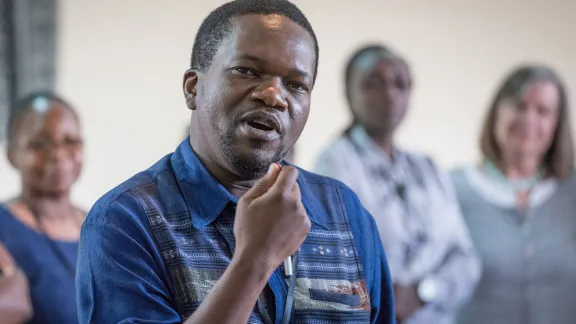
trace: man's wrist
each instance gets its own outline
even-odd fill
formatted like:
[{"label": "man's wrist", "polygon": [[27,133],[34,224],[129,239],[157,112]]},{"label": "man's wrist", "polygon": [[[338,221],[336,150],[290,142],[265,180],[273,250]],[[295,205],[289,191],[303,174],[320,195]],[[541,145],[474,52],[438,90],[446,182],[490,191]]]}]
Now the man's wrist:
[{"label": "man's wrist", "polygon": [[262,284],[262,286],[265,286],[272,274],[274,270],[270,265],[263,261],[253,257],[235,255],[232,259],[229,267],[234,276],[243,280],[248,280],[252,283],[257,284]]}]

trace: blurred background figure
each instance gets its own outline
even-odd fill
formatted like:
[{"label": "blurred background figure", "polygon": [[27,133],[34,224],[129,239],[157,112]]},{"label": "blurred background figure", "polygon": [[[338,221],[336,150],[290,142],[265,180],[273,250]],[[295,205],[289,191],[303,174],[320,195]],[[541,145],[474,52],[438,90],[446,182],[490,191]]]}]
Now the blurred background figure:
[{"label": "blurred background figure", "polygon": [[565,87],[553,70],[544,66],[522,66],[509,74],[497,91],[489,109],[483,128],[480,145],[483,157],[480,165],[463,168],[453,172],[453,178],[463,214],[483,264],[482,278],[472,299],[461,311],[459,324],[525,324],[574,323],[576,319],[576,243],[575,239],[576,227],[576,183],[573,176],[574,164],[574,152],[568,102]]},{"label": "blurred background figure", "polygon": [[315,169],[318,173],[340,179],[355,191],[376,220],[391,268],[392,278],[395,285],[395,301],[398,323],[428,323],[433,324],[452,323],[456,307],[469,296],[477,280],[479,269],[476,257],[460,214],[457,201],[449,180],[430,158],[402,150],[395,145],[394,138],[395,131],[404,118],[409,105],[413,83],[410,69],[405,60],[388,48],[380,45],[372,45],[359,49],[348,62],[345,73],[346,94],[353,118],[351,126],[324,150],[318,159]]},{"label": "blurred background figure", "polygon": [[77,323],[76,301],[74,283],[80,229],[85,213],[70,201],[70,191],[80,174],[83,162],[83,141],[78,117],[74,109],[61,98],[50,93],[35,93],[17,102],[8,125],[8,159],[20,175],[22,189],[20,195],[3,205],[9,213],[0,213],[0,242],[4,244],[8,252],[28,279],[29,291],[33,306],[33,317],[29,323],[58,324]]},{"label": "blurred background figure", "polygon": [[[4,246],[0,242],[0,318],[3,324],[20,324],[24,323],[31,318],[32,312],[32,308],[29,293],[28,281],[23,273],[16,266],[13,259]],[[0,205],[0,214],[6,214],[7,212]]]}]

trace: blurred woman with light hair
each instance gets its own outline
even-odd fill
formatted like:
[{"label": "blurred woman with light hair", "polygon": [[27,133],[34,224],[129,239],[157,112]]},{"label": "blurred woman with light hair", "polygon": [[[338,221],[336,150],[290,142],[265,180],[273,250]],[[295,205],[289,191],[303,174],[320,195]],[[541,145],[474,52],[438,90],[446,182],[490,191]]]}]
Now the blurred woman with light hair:
[{"label": "blurred woman with light hair", "polygon": [[566,88],[556,73],[546,66],[520,66],[506,76],[492,101],[483,127],[480,144],[483,157],[479,165],[459,169],[451,173],[463,215],[483,264],[481,279],[470,302],[461,309],[457,323],[466,324],[486,323],[495,324],[568,324],[576,321],[576,216],[576,183],[573,176],[574,164],[574,152]]}]

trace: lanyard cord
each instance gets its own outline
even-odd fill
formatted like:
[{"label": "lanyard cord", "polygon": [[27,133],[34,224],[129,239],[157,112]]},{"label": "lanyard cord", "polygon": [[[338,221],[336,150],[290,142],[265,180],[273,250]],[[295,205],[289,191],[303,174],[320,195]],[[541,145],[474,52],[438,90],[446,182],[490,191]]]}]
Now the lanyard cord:
[{"label": "lanyard cord", "polygon": [[[282,320],[282,324],[289,324],[290,322],[293,308],[294,298],[294,293],[296,282],[297,269],[298,257],[298,253],[296,253],[293,258],[292,269],[293,269],[288,288],[288,291],[285,306]],[[270,317],[269,313],[264,305],[262,298],[258,298],[258,309],[264,323],[267,324],[273,324],[274,322]]]}]

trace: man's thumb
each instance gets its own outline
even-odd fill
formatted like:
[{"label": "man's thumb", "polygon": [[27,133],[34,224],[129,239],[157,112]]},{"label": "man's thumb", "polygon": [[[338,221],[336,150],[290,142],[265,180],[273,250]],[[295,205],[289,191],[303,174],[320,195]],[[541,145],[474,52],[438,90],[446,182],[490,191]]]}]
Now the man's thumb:
[{"label": "man's thumb", "polygon": [[246,199],[252,200],[261,196],[267,192],[274,183],[279,173],[280,173],[281,167],[279,164],[274,163],[270,165],[270,166],[266,174],[251,188],[246,192],[243,198]]}]

